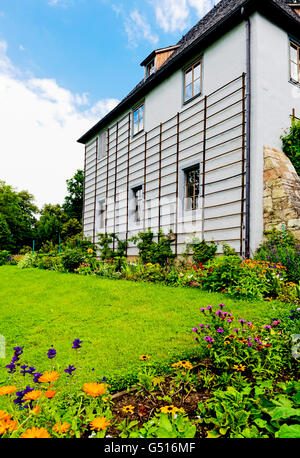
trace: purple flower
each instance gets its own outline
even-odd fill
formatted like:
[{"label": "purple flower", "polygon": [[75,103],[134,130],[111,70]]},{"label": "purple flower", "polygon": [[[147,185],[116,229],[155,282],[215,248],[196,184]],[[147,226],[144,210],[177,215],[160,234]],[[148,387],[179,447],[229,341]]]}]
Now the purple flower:
[{"label": "purple flower", "polygon": [[233,332],[234,332],[238,333],[239,331],[239,329],[235,328],[234,327]]},{"label": "purple flower", "polygon": [[239,321],[242,325],[246,322],[245,321],[244,319],[240,319]]},{"label": "purple flower", "polygon": [[269,325],[265,325],[264,327],[266,330],[270,330],[273,328]]},{"label": "purple flower", "polygon": [[232,321],[231,319],[227,319],[227,321],[229,324],[233,322]]},{"label": "purple flower", "polygon": [[205,325],[203,324],[199,324],[199,328],[203,329]]},{"label": "purple flower", "polygon": [[33,381],[35,383],[39,383],[39,378],[44,374],[40,373],[36,372],[38,373],[31,374],[34,376]]},{"label": "purple flower", "polygon": [[72,375],[72,371],[73,373],[76,369],[75,366],[69,365],[67,369],[63,370],[71,376]]},{"label": "purple flower", "polygon": [[253,345],[253,343],[249,341],[247,345],[248,347],[252,347]]},{"label": "purple flower", "polygon": [[18,357],[19,356],[23,353],[23,348],[25,347],[15,347],[14,350],[14,355]]},{"label": "purple flower", "polygon": [[[17,398],[12,402],[17,405],[22,405],[23,402],[27,402],[23,400],[23,398],[25,395],[26,394],[34,390],[34,389],[28,386],[22,391],[20,391],[16,392]],[[29,406],[24,406],[24,408],[27,408]]]},{"label": "purple flower", "polygon": [[15,364],[11,362],[11,363],[5,366],[8,370],[8,373],[12,374],[13,373],[16,371],[16,366]]},{"label": "purple flower", "polygon": [[225,305],[224,303],[220,303],[219,306],[220,307],[222,308],[226,306]]},{"label": "purple flower", "polygon": [[253,326],[253,323],[249,321],[246,323],[248,326]]},{"label": "purple flower", "polygon": [[200,330],[196,327],[195,327],[191,330],[195,333],[196,333]]},{"label": "purple flower", "polygon": [[106,382],[107,378],[104,376],[101,381],[102,382]]},{"label": "purple flower", "polygon": [[75,339],[73,343],[72,349],[73,347],[73,349],[77,349],[81,348],[81,343],[83,342],[79,339]]},{"label": "purple flower", "polygon": [[223,315],[223,311],[222,310],[218,310],[216,313],[217,317],[218,316],[222,315],[221,316]]},{"label": "purple flower", "polygon": [[56,354],[56,350],[54,348],[50,348],[48,351],[47,355],[49,359],[51,359],[55,358]]},{"label": "purple flower", "polygon": [[205,308],[210,311],[212,310],[212,305],[210,305]]},{"label": "purple flower", "polygon": [[200,312],[205,313],[206,308],[205,310],[205,308],[202,308],[201,307]]},{"label": "purple flower", "polygon": [[211,343],[213,342],[213,338],[212,338],[209,336],[205,336],[204,339],[206,342]]},{"label": "purple flower", "polygon": [[33,367],[29,367],[27,371],[26,372],[31,375],[33,375],[33,373],[34,373],[36,369]]},{"label": "purple flower", "polygon": [[224,333],[224,330],[222,328],[218,328],[217,331],[219,333]]},{"label": "purple flower", "polygon": [[26,365],[24,365],[22,366],[21,367],[22,370],[19,372],[25,376],[25,374],[28,372],[26,370],[28,366]]}]

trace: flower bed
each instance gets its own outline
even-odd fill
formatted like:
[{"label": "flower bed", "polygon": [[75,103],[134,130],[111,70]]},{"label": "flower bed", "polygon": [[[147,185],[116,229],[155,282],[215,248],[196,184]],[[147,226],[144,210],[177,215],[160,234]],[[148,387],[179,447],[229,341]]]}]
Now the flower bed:
[{"label": "flower bed", "polygon": [[178,361],[171,363],[168,373],[158,373],[148,354],[139,356],[141,366],[134,385],[128,393],[114,393],[110,390],[112,383],[104,377],[100,380],[93,380],[92,376],[80,387],[76,382],[76,375],[80,368],[80,350],[84,342],[75,338],[72,348],[76,354],[76,364],[60,369],[54,346],[48,349],[47,358],[50,363],[50,370],[32,367],[28,361],[22,361],[23,347],[15,347],[11,363],[6,366],[8,371],[8,383],[0,387],[0,436],[5,437],[32,438],[67,437],[123,437],[167,438],[220,437],[300,437],[300,384],[297,380],[299,365],[298,354],[292,353],[292,335],[299,326],[300,311],[292,311],[290,316],[286,313],[262,325],[248,321],[246,317],[234,317],[223,303],[216,307],[208,306],[200,309],[199,324],[192,329],[195,342],[195,357],[189,361]]}]

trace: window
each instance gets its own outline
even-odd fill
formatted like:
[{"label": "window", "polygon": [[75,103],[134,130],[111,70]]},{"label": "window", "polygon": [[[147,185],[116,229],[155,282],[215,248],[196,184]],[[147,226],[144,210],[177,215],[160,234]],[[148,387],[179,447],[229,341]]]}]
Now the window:
[{"label": "window", "polygon": [[99,160],[106,156],[107,150],[107,134],[105,130],[98,138],[98,158]]},{"label": "window", "polygon": [[106,207],[105,202],[106,201],[102,200],[100,201],[99,202],[98,218],[99,224],[99,229],[103,229],[105,225],[105,219]]},{"label": "window", "polygon": [[200,173],[199,172],[199,166],[191,168],[185,171],[186,187],[185,197],[186,199],[186,209],[189,210],[195,210],[198,208],[199,192],[200,185],[199,184]]},{"label": "window", "polygon": [[184,75],[184,102],[186,102],[190,100],[201,93],[201,61],[202,60],[198,61],[187,69],[185,70]]},{"label": "window", "polygon": [[137,224],[138,223],[141,221],[142,205],[143,198],[142,191],[142,186],[140,186],[133,189],[134,207],[134,220]]},{"label": "window", "polygon": [[290,79],[295,82],[300,83],[300,46],[296,44],[291,41],[290,44]]},{"label": "window", "polygon": [[135,135],[140,132],[144,129],[144,104],[141,104],[140,106],[136,108],[133,112],[133,135]]},{"label": "window", "polygon": [[155,71],[155,61],[154,59],[147,64],[146,69],[146,78],[147,78],[152,75]]}]

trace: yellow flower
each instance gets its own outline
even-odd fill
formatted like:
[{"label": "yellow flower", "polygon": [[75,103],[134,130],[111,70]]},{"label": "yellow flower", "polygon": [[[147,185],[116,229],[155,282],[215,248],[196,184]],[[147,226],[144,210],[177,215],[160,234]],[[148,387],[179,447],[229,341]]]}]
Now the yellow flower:
[{"label": "yellow flower", "polygon": [[134,406],[130,405],[126,405],[128,406],[124,406],[122,409],[122,411],[126,413],[130,413],[132,414],[134,410]]},{"label": "yellow flower", "polygon": [[62,422],[64,423],[58,422],[60,423],[56,423],[54,427],[51,429],[55,432],[59,434],[64,434],[68,432],[70,428],[70,425],[66,422]]},{"label": "yellow flower", "polygon": [[17,421],[15,420],[11,420],[11,416],[7,414],[6,418],[1,419],[0,422],[0,435],[2,435],[9,431],[11,432],[17,429]]},{"label": "yellow flower", "polygon": [[185,369],[190,370],[194,367],[193,366],[189,361],[185,361],[187,362],[182,363],[182,367]]},{"label": "yellow flower", "polygon": [[19,437],[24,438],[49,438],[51,437],[47,430],[43,427],[41,428],[34,427],[32,428],[27,430]]},{"label": "yellow flower", "polygon": [[245,371],[246,367],[247,366],[240,365],[240,371]]},{"label": "yellow flower", "polygon": [[2,410],[0,410],[0,421],[7,420],[11,418],[11,417],[6,411]]},{"label": "yellow flower", "polygon": [[90,426],[92,430],[98,430],[96,431],[106,430],[109,425],[110,425],[110,421],[108,421],[106,417],[98,417],[96,418],[90,422]]},{"label": "yellow flower", "polygon": [[161,412],[164,413],[168,414],[172,413],[170,414],[174,414],[176,413],[178,409],[175,406],[171,405],[169,406],[165,406],[160,408]]},{"label": "yellow flower", "polygon": [[48,383],[53,382],[59,379],[59,375],[58,373],[54,371],[55,372],[46,372],[37,380],[41,383]]},{"label": "yellow flower", "polygon": [[0,396],[5,395],[6,395],[14,393],[17,389],[17,387],[15,386],[4,386],[0,388]]},{"label": "yellow flower", "polygon": [[42,396],[42,392],[37,390],[32,390],[34,391],[29,392],[24,395],[23,400],[28,401],[34,401],[38,399]]},{"label": "yellow flower", "polygon": [[234,370],[239,371],[240,370],[238,365],[234,365],[233,368]]},{"label": "yellow flower", "polygon": [[92,254],[93,252],[93,248],[92,250],[91,248],[87,250],[89,254]]},{"label": "yellow flower", "polygon": [[97,397],[105,393],[107,390],[106,386],[104,384],[94,383],[85,383],[83,386],[83,391],[88,394],[88,395],[93,397]]},{"label": "yellow flower", "polygon": [[142,360],[146,360],[150,358],[150,356],[148,355],[143,355],[139,356],[139,359]]},{"label": "yellow flower", "polygon": [[56,391],[54,390],[47,390],[44,394],[46,398],[50,399],[54,397],[56,393]]},{"label": "yellow flower", "polygon": [[230,343],[227,339],[224,343],[224,345],[226,345],[230,344]]}]

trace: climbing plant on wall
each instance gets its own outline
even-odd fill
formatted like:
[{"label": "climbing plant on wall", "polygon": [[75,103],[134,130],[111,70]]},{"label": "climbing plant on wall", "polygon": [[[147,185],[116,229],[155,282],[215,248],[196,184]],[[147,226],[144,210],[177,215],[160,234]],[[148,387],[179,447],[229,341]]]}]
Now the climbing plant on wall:
[{"label": "climbing plant on wall", "polygon": [[300,119],[292,119],[292,124],[288,131],[281,137],[283,148],[284,153],[288,156],[295,168],[298,175],[300,175]]}]

